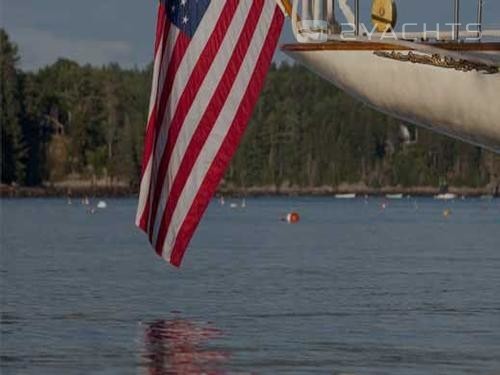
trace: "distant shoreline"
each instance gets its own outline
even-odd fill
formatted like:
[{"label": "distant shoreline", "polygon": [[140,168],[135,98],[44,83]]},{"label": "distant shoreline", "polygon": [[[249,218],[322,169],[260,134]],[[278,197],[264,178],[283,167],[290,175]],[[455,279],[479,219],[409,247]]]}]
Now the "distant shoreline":
[{"label": "distant shoreline", "polygon": [[[390,194],[402,194],[406,196],[432,197],[443,192],[440,188],[432,187],[394,187],[372,188],[356,185],[343,185],[338,187],[317,187],[301,188],[295,187],[279,188],[270,186],[246,188],[220,188],[217,193],[218,196],[233,197],[285,196],[334,196],[338,194],[355,194],[359,196],[384,196]],[[2,185],[0,189],[0,198],[35,198],[68,197],[76,198],[81,197],[114,197],[119,198],[134,197],[138,195],[138,190],[131,187],[121,186],[69,187],[22,187]],[[498,192],[491,188],[449,187],[447,191],[458,196],[477,197],[490,195],[499,197]]]},{"label": "distant shoreline", "polygon": [[15,187],[2,185],[0,188],[0,198],[40,198],[63,197],[115,197],[131,197],[137,194],[134,189],[128,187],[118,186],[107,186],[85,187],[74,187],[70,188],[64,187]]}]

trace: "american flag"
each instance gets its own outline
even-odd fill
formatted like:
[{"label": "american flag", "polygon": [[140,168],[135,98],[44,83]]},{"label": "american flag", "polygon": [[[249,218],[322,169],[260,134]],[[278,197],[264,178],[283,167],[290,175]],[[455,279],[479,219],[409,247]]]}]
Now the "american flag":
[{"label": "american flag", "polygon": [[175,266],[180,266],[185,251],[241,139],[261,90],[283,25],[284,15],[274,0],[162,0],[159,5],[155,49],[152,90],[143,159],[143,168],[136,224],[149,235],[149,240],[158,254]]}]

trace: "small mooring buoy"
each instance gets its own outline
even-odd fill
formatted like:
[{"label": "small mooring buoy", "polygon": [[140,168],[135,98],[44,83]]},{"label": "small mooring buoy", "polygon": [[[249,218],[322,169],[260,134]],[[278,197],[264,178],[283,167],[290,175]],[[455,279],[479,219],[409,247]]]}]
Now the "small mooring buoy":
[{"label": "small mooring buoy", "polygon": [[296,212],[290,212],[292,213],[288,213],[286,217],[286,221],[291,224],[295,224],[299,222],[300,220],[300,215]]}]

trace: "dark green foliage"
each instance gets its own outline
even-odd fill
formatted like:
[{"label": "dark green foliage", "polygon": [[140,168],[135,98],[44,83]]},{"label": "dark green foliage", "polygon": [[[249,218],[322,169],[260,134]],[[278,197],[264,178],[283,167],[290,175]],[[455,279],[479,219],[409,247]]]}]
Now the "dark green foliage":
[{"label": "dark green foliage", "polygon": [[[346,184],[363,184],[369,187],[395,186],[400,185],[405,187],[450,185],[476,187],[499,184],[500,176],[500,159],[497,155],[419,128],[417,141],[409,144],[401,139],[400,122],[372,110],[301,67],[283,64],[270,70],[266,84],[241,145],[226,175],[225,185],[236,187],[319,187]],[[102,67],[81,66],[74,62],[63,59],[35,73],[24,73],[15,68],[18,60],[17,50],[4,31],[0,31],[1,45],[0,65],[1,71],[2,182],[35,185],[67,179],[93,179],[106,178],[110,184],[115,180],[125,181],[134,187],[138,187],[141,165],[143,137],[147,116],[152,67],[142,70],[125,70],[114,64]],[[414,127],[408,126],[412,133],[417,132]]]},{"label": "dark green foliage", "polygon": [[267,82],[246,135],[227,175],[225,183],[237,187],[271,186],[276,187],[307,187],[338,186],[342,184],[363,184],[369,187],[396,186],[400,185],[405,187],[451,185],[475,187],[486,186],[489,182],[498,184],[497,176],[500,170],[500,158],[494,154],[432,132],[407,125],[413,135],[417,134],[418,142],[404,142],[401,136],[401,122],[372,110],[311,73],[301,66],[283,66],[271,69]]},{"label": "dark green foliage", "polygon": [[4,30],[0,28],[0,113],[1,135],[1,181],[6,183],[19,182],[23,181],[24,177],[24,167],[22,163],[23,156],[22,131],[19,123],[20,109],[19,74],[16,66],[19,59],[16,45],[11,43],[8,36]]}]

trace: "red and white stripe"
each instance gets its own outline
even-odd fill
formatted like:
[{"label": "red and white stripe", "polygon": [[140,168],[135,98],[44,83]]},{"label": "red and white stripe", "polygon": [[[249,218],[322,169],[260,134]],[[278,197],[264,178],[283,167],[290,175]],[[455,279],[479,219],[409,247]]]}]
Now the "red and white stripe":
[{"label": "red and white stripe", "polygon": [[248,122],[261,89],[281,31],[284,17],[274,0],[229,0],[211,2],[194,37],[190,40],[173,25],[160,25],[155,51],[154,77],[143,164],[143,175],[136,224],[149,234],[150,241],[160,255],[175,266],[179,266],[186,248],[237,147]]}]

